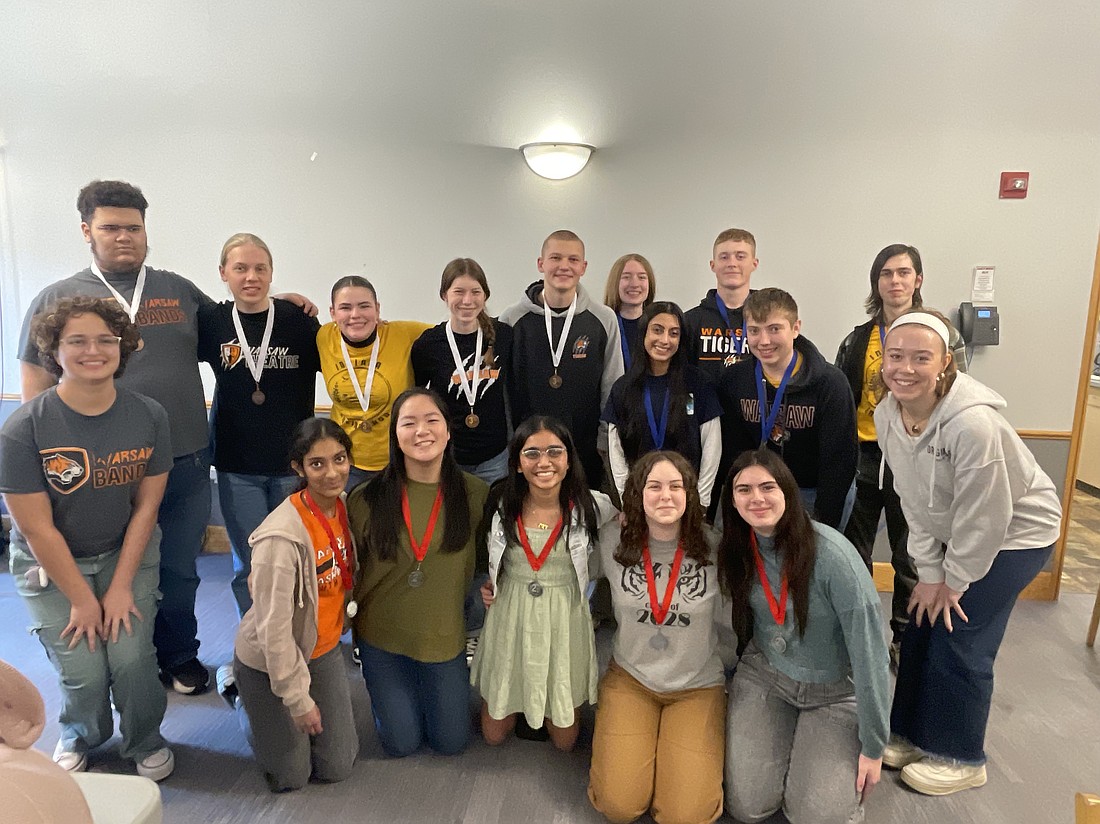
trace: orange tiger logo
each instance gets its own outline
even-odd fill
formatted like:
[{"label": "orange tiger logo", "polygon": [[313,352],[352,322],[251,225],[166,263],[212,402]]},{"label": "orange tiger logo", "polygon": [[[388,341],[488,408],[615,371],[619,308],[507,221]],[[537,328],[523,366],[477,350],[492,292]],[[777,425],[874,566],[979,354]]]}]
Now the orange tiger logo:
[{"label": "orange tiger logo", "polygon": [[42,455],[42,462],[43,470],[47,480],[54,489],[63,494],[68,494],[83,485],[88,477],[88,463],[86,450],[78,448],[52,450]]}]

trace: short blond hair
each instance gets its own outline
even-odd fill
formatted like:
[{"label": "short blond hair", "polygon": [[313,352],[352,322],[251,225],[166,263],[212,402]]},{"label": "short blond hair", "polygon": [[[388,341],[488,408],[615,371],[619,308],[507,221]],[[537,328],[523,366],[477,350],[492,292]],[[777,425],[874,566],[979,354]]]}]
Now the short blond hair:
[{"label": "short blond hair", "polygon": [[551,233],[544,241],[541,248],[540,256],[544,256],[548,243],[553,240],[569,242],[576,242],[581,244],[582,248],[582,255],[584,252],[584,244],[580,237],[575,232],[565,229],[560,229]]}]

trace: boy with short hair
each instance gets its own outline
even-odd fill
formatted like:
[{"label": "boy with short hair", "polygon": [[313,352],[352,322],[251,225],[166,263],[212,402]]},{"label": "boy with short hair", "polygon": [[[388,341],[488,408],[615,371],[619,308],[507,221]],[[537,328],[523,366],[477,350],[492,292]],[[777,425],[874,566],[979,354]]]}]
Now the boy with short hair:
[{"label": "boy with short hair", "polygon": [[756,242],[753,234],[744,229],[730,228],[719,233],[713,245],[710,267],[716,278],[716,287],[708,291],[699,304],[685,313],[688,328],[685,341],[693,360],[712,382],[716,382],[724,371],[739,361],[750,357],[744,332],[743,305],[750,292],[750,279],[759,262],[756,256]]},{"label": "boy with short hair", "polygon": [[773,287],[753,292],[743,305],[747,343],[756,360],[741,361],[723,373],[718,386],[726,411],[732,456],[765,445],[779,453],[793,473],[812,518],[842,531],[854,502],[854,481],[858,456],[854,404],[846,379],[838,369],[827,362],[812,343],[800,335],[801,327],[796,301],[787,292]]},{"label": "boy with short hair", "polygon": [[603,475],[603,463],[597,448],[601,413],[613,384],[624,372],[616,314],[608,307],[592,302],[579,282],[587,267],[583,242],[572,230],[557,230],[545,239],[536,266],[544,278],[529,285],[522,300],[501,314],[500,320],[513,326],[512,362],[507,381],[513,419],[516,425],[534,413],[551,415],[566,425],[572,433],[589,487],[599,489]]}]

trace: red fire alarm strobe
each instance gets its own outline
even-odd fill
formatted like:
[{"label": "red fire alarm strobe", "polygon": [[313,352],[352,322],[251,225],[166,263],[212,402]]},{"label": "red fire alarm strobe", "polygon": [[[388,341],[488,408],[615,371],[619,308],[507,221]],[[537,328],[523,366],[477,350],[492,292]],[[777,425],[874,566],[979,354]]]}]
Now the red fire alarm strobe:
[{"label": "red fire alarm strobe", "polygon": [[1002,199],[1021,199],[1026,197],[1028,188],[1029,178],[1029,172],[1001,172],[999,196]]}]

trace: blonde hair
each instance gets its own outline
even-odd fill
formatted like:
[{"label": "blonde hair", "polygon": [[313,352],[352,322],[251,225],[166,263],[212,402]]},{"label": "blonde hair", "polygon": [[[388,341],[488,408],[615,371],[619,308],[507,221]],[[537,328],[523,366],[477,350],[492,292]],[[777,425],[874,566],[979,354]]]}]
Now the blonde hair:
[{"label": "blonde hair", "polygon": [[619,293],[619,283],[626,264],[631,261],[639,263],[646,272],[649,286],[648,293],[642,305],[643,310],[654,302],[656,290],[656,282],[653,267],[645,257],[637,253],[629,253],[617,259],[610,269],[605,288],[604,303],[616,312],[621,309],[622,303]]},{"label": "blonde hair", "polygon": [[[937,401],[947,394],[957,377],[959,370],[952,351],[948,341],[955,328],[946,315],[934,309],[923,306],[918,310],[939,320],[946,326],[948,333],[948,340],[944,340],[936,329],[930,326],[925,327],[936,333],[936,339],[943,343],[948,362],[941,373],[942,377],[938,378],[935,393]],[[872,380],[871,389],[876,404],[880,403],[889,391],[885,384],[881,364],[879,370]],[[885,352],[883,352],[883,361],[885,361]]]},{"label": "blonde hair", "polygon": [[226,241],[222,248],[220,258],[220,266],[224,267],[227,261],[228,254],[234,249],[246,245],[251,245],[261,249],[267,254],[269,261],[269,266],[273,267],[273,261],[271,252],[267,244],[255,234],[242,232],[233,235]]}]

